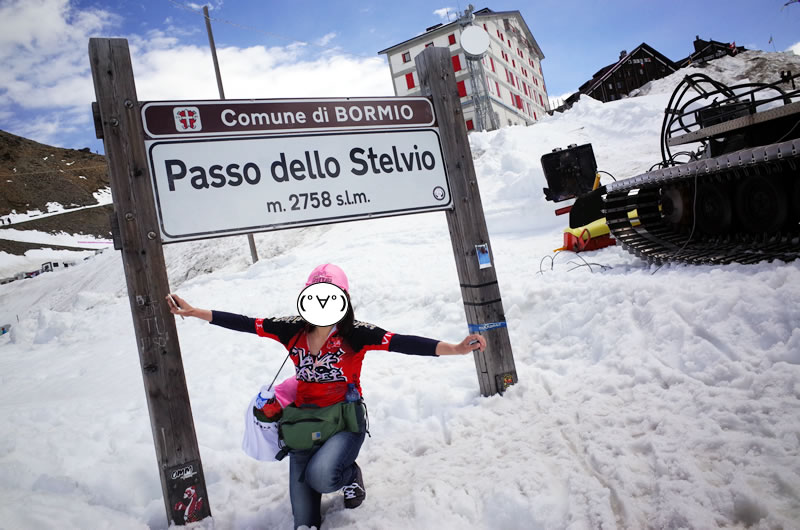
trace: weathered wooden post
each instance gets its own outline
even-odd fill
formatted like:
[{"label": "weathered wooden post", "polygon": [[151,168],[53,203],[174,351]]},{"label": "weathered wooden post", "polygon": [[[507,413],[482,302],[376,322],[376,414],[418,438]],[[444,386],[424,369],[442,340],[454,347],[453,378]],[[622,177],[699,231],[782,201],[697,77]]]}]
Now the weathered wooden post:
[{"label": "weathered wooden post", "polygon": [[479,331],[486,336],[487,346],[484,352],[475,351],[475,359],[481,392],[485,396],[495,394],[518,382],[486,223],[453,69],[449,49],[441,47],[428,47],[414,59],[416,65],[423,96],[431,97],[441,136],[443,158],[446,164],[454,207],[446,213],[468,324],[471,332]]},{"label": "weathered wooden post", "polygon": [[103,139],[108,163],[116,221],[120,231],[114,238],[120,245],[155,446],[167,516],[170,522],[180,525],[210,516],[210,510],[188,394],[174,317],[168,312],[165,299],[169,289],[144,143],[139,103],[137,98],[128,45],[126,39],[106,39],[92,38],[89,43],[89,53],[97,101],[95,123],[100,125],[97,136]]}]

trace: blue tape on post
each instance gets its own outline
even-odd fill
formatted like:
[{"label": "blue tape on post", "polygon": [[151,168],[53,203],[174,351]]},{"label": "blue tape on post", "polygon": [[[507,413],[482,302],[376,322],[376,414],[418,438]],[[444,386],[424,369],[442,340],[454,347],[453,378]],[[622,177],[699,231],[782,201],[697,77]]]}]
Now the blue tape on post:
[{"label": "blue tape on post", "polygon": [[469,333],[477,333],[493,329],[507,327],[507,323],[505,321],[501,322],[490,323],[478,324],[469,324]]}]

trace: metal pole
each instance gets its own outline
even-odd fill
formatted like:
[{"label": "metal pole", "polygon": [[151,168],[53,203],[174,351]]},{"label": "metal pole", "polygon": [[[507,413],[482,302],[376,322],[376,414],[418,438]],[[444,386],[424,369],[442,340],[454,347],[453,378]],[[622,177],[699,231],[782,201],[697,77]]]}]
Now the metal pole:
[{"label": "metal pole", "polygon": [[[224,91],[218,61],[209,15],[208,7],[206,4],[203,8],[203,12],[205,20],[212,57],[220,99],[225,99]],[[247,234],[248,241],[252,260],[254,264],[258,261],[258,257],[253,234]]]}]

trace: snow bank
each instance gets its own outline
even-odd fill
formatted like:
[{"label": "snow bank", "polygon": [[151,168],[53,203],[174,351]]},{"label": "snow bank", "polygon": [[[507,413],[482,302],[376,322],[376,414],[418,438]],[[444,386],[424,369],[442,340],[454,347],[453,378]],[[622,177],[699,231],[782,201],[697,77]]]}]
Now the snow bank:
[{"label": "snow bank", "polygon": [[[600,105],[590,100],[534,126],[470,136],[520,383],[501,396],[481,398],[471,357],[433,359],[374,352],[367,355],[362,376],[372,432],[359,456],[369,498],[358,510],[344,510],[340,493],[323,496],[324,529],[457,528],[559,529],[620,528],[794,528],[800,518],[800,286],[800,262],[696,267],[669,265],[657,271],[616,247],[581,255],[554,254],[564,223],[541,197],[540,156],[555,147],[592,142],[601,168],[623,178],[645,170],[658,158],[658,135],[665,93]],[[0,286],[0,320],[13,323],[11,333],[0,337],[0,520],[9,528],[165,528],[166,522],[119,253],[107,252],[74,269]],[[252,266],[244,236],[164,247],[171,285],[192,304],[260,316],[294,314],[296,297],[309,271],[320,262],[336,262],[349,273],[356,317],[395,331],[458,341],[467,332],[445,216],[435,213],[255,235],[263,258]],[[213,518],[199,528],[291,528],[287,462],[264,464],[249,459],[239,450],[243,407],[279,367],[284,354],[274,342],[188,319],[177,324]]]}]

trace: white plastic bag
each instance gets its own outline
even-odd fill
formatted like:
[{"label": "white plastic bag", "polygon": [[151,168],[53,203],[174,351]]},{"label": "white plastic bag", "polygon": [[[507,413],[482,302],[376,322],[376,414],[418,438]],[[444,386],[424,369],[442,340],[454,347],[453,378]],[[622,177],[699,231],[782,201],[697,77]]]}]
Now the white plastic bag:
[{"label": "white plastic bag", "polygon": [[262,387],[260,392],[254,396],[245,412],[245,426],[242,449],[248,456],[261,461],[277,461],[275,457],[280,451],[279,443],[278,422],[261,422],[253,415],[253,408],[259,408],[256,403],[261,398],[275,397],[280,405],[284,407],[295,400],[296,396],[298,383],[293,375],[275,387],[273,392],[266,385]]},{"label": "white plastic bag", "polygon": [[281,450],[278,443],[278,422],[261,422],[253,415],[253,408],[256,407],[256,401],[259,395],[255,395],[251,401],[245,412],[245,426],[244,435],[242,443],[242,449],[248,456],[261,461],[276,461],[275,455]]}]

